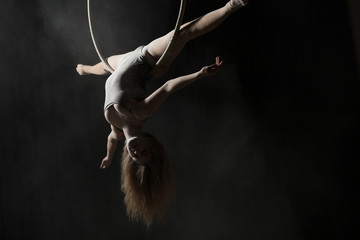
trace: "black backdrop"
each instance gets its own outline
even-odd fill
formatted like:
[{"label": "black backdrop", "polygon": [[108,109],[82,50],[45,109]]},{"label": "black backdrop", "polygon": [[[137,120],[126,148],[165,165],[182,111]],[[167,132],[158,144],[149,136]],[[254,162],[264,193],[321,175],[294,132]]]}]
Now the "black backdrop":
[{"label": "black backdrop", "polygon": [[[216,75],[195,83],[188,88],[173,95],[145,125],[145,129],[157,136],[167,148],[176,176],[177,194],[168,209],[165,224],[155,225],[148,233],[142,225],[129,222],[126,216],[120,186],[119,153],[110,169],[100,170],[99,165],[106,152],[106,143],[109,127],[103,117],[104,77],[94,76],[78,76],[75,70],[76,63],[94,63],[99,61],[91,41],[88,27],[85,0],[36,0],[30,1],[2,0],[0,10],[1,70],[1,173],[0,238],[5,240],[18,239],[275,239],[355,239],[357,223],[356,206],[359,200],[358,177],[358,134],[359,86],[349,18],[346,1],[253,0],[250,5],[233,15],[218,29],[189,43],[165,76],[149,83],[149,91],[153,90],[169,78],[195,71],[204,65],[212,63],[218,54],[225,61],[223,69]],[[169,31],[175,24],[179,1],[93,0],[93,14],[95,34],[104,55],[126,52]],[[189,0],[184,19],[190,20],[223,5],[226,1]]]}]

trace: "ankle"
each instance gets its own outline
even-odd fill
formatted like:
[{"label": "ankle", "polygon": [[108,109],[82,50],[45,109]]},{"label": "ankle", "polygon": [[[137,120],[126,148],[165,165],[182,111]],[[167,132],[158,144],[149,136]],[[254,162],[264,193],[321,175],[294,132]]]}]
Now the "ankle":
[{"label": "ankle", "polygon": [[249,0],[230,0],[227,4],[228,7],[231,12],[237,11],[239,9],[243,7],[248,4]]}]

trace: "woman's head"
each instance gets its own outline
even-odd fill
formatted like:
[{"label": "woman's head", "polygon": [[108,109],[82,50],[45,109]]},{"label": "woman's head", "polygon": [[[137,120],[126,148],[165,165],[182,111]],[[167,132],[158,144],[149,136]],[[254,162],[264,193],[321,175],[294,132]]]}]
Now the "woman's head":
[{"label": "woman's head", "polygon": [[170,200],[174,192],[172,173],[166,153],[161,143],[151,135],[147,133],[143,133],[139,138],[133,139],[129,139],[129,142],[125,145],[122,158],[122,190],[125,195],[125,203],[127,207],[127,212],[131,220],[143,220],[145,224],[149,227],[155,218],[161,220],[163,216],[167,202]]},{"label": "woman's head", "polygon": [[146,133],[142,133],[140,136],[131,138],[126,141],[126,149],[128,152],[132,160],[136,162],[141,165],[143,165],[150,161],[152,157],[152,149],[157,148],[156,144],[154,144],[154,139],[156,142],[156,139]]}]

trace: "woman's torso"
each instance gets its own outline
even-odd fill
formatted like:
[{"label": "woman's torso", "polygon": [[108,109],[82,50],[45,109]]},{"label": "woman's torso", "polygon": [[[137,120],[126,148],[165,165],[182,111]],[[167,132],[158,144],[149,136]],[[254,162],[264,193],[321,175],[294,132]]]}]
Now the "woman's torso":
[{"label": "woman's torso", "polygon": [[105,96],[104,109],[105,117],[109,123],[118,128],[122,128],[124,124],[143,124],[144,120],[137,120],[131,112],[126,103],[131,99],[135,99],[140,101],[146,98],[147,95],[145,85],[146,82],[149,78],[152,67],[145,60],[142,50],[142,46],[131,52],[118,56],[117,62],[118,66],[112,74],[110,75],[105,84]]},{"label": "woman's torso", "polygon": [[119,104],[124,107],[126,107],[126,101],[129,99],[145,99],[147,95],[146,90],[145,83],[149,78],[149,74],[152,68],[150,64],[145,61],[141,46],[131,52],[119,56],[118,65],[114,72],[110,75],[105,84],[105,96],[104,111],[114,104]]}]

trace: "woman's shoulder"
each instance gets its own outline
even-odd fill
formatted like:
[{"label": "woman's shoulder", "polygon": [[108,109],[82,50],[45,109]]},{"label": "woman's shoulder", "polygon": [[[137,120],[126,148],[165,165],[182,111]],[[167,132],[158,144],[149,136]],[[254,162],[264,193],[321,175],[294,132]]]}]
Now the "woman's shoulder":
[{"label": "woman's shoulder", "polygon": [[114,104],[107,109],[104,114],[107,121],[112,125],[119,129],[122,129],[129,121],[132,122],[133,122],[135,118],[132,113],[125,108],[119,104]]},{"label": "woman's shoulder", "polygon": [[149,117],[146,110],[145,103],[145,99],[137,99],[131,98],[126,101],[126,106],[127,108],[133,116],[135,118],[140,121],[144,121],[149,118]]}]

